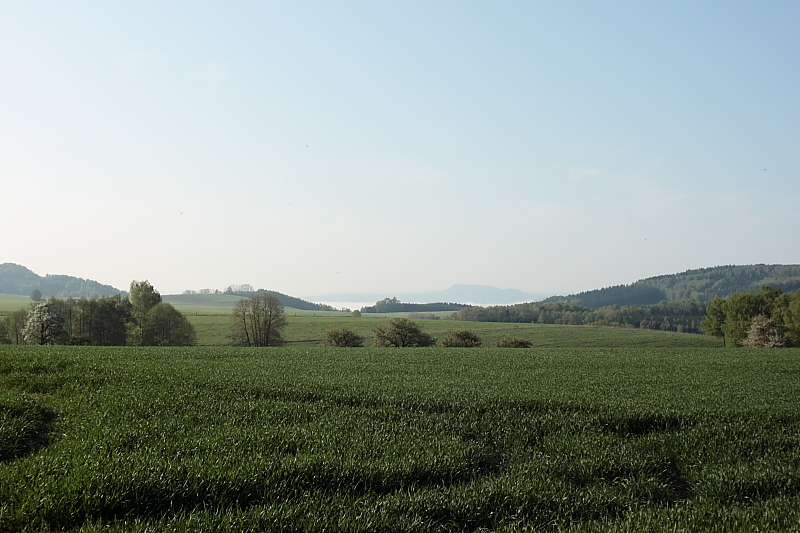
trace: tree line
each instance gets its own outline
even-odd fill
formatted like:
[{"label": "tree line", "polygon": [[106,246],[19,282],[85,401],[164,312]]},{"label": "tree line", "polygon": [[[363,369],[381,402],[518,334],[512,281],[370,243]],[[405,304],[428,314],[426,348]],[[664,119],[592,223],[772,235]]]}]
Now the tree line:
[{"label": "tree line", "polygon": [[615,305],[602,307],[597,309],[581,305],[563,302],[514,304],[507,306],[471,307],[462,309],[450,315],[449,319],[467,321],[555,324],[617,327],[625,327],[691,333],[702,333],[701,323],[705,315],[705,305],[695,301],[663,302],[654,305],[626,306]]},{"label": "tree line", "polygon": [[439,303],[405,303],[401,302],[395,297],[391,298],[386,298],[377,302],[374,306],[366,306],[361,308],[361,313],[384,313],[407,312],[425,312],[448,311],[455,311],[466,308],[472,307],[466,304],[437,302]]},{"label": "tree line", "polygon": [[762,286],[757,293],[734,293],[729,299],[715,298],[708,306],[701,327],[707,335],[722,337],[725,345],[732,346],[767,347],[800,346],[800,289],[786,295],[778,288]]},{"label": "tree line", "polygon": [[196,344],[196,334],[190,322],[169,303],[162,302],[161,296],[148,281],[132,281],[129,296],[118,294],[111,296],[71,298],[51,298],[34,303],[27,309],[21,309],[0,320],[0,342],[16,344],[61,344],[107,346],[131,345],[136,346],[186,346]]},{"label": "tree line", "polygon": [[657,276],[644,279],[628,285],[613,286],[566,296],[556,296],[545,299],[542,303],[562,302],[597,308],[613,305],[627,306],[656,304],[663,300],[672,301],[694,300],[707,304],[715,298],[727,298],[736,293],[756,293],[760,287],[765,285],[780,289],[785,293],[800,289],[800,265],[732,265],[690,270],[677,274]]}]

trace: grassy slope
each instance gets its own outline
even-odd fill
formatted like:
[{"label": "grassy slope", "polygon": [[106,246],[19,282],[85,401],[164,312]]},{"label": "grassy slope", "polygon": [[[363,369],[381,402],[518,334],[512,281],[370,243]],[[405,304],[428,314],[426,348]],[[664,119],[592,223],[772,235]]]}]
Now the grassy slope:
[{"label": "grassy slope", "polygon": [[800,513],[800,350],[663,349],[469,349],[157,349],[0,346],[0,531],[63,529],[83,531],[227,531],[231,530],[338,531],[520,531],[797,531]]},{"label": "grassy slope", "polygon": [[[590,347],[594,346],[621,347],[680,347],[718,347],[722,345],[719,339],[705,336],[646,330],[553,325],[466,322],[445,320],[418,320],[423,330],[436,336],[451,329],[470,329],[482,338],[484,346],[489,346],[505,335],[517,336],[530,340],[538,347]],[[285,338],[290,344],[318,345],[324,331],[345,326],[365,337],[365,346],[372,345],[373,329],[386,324],[390,318],[365,315],[359,318],[348,316],[328,316],[294,315],[289,311]],[[186,315],[198,333],[198,345],[218,346],[230,344],[229,333],[230,320],[229,315]]]}]

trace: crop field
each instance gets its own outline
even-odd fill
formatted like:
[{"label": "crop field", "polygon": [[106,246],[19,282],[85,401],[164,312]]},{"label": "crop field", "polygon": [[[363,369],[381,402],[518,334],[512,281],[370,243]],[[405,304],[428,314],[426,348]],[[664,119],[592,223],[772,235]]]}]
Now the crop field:
[{"label": "crop field", "polygon": [[796,531],[800,529],[800,349],[765,350],[684,348],[382,349],[267,348],[121,348],[0,346],[0,531],[745,531]]},{"label": "crop field", "polygon": [[[633,329],[602,327],[474,322],[443,320],[417,320],[425,332],[430,333],[437,337],[451,329],[470,329],[481,337],[483,346],[489,347],[502,337],[508,335],[528,339],[537,347],[722,347],[722,341],[718,338],[700,335]],[[373,329],[388,324],[389,317],[374,317],[366,314],[359,318],[348,316],[326,316],[296,315],[287,310],[288,323],[283,335],[290,346],[319,346],[323,332],[330,329],[346,327],[365,337],[365,346],[372,346]],[[200,346],[230,346],[230,315],[220,314],[190,314],[186,315],[196,330]],[[400,313],[401,317],[408,313]]]}]

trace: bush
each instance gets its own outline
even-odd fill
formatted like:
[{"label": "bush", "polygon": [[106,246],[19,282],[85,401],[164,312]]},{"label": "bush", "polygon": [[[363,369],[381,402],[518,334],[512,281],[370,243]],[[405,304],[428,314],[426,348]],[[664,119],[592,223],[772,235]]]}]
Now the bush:
[{"label": "bush", "polygon": [[779,325],[772,319],[762,315],[759,315],[753,318],[747,337],[742,343],[743,346],[754,348],[764,348],[785,347],[788,341],[784,335],[784,328]]},{"label": "bush", "polygon": [[527,348],[532,346],[532,342],[528,340],[522,338],[510,336],[504,336],[495,343],[495,347],[508,348]]},{"label": "bush", "polygon": [[443,347],[459,347],[466,348],[477,347],[481,345],[481,338],[469,330],[461,329],[447,331],[440,340],[439,345]]},{"label": "bush", "polygon": [[434,346],[436,342],[432,335],[422,332],[420,326],[406,318],[396,318],[389,321],[387,327],[374,328],[374,346],[381,347],[417,347]]},{"label": "bush", "polygon": [[322,346],[335,347],[363,347],[363,337],[351,330],[345,327],[337,329],[328,330],[323,333],[321,343]]}]

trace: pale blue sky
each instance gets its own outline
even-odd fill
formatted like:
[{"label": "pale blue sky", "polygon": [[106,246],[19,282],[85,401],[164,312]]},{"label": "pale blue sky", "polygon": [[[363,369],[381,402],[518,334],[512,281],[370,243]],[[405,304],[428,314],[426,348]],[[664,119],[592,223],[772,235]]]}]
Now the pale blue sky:
[{"label": "pale blue sky", "polygon": [[4,222],[0,240],[0,262],[18,262],[40,273],[78,275],[125,288],[132,279],[149,279],[162,293],[246,283],[299,296],[341,291],[393,293],[443,289],[455,283],[482,284],[533,292],[577,292],[690,269],[726,264],[800,262],[800,2],[503,2],[40,2],[0,1],[0,179]]}]

